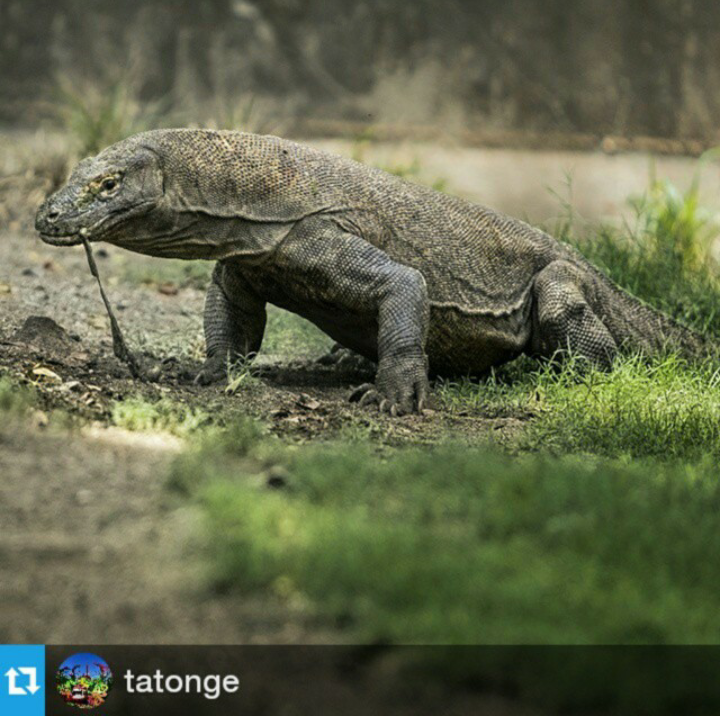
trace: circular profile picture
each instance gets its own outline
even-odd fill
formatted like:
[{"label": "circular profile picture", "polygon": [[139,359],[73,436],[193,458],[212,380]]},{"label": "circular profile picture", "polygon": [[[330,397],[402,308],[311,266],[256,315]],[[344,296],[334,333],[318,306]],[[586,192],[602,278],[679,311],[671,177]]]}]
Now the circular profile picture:
[{"label": "circular profile picture", "polygon": [[92,709],[104,703],[113,683],[113,676],[107,663],[100,657],[91,653],[78,653],[67,658],[59,667],[56,674],[56,684],[58,692],[68,705],[82,709]]}]

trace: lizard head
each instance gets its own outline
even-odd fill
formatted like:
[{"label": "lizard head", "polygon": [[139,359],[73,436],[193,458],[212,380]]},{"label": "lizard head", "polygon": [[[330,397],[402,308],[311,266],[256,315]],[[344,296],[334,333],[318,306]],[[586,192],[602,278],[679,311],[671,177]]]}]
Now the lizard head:
[{"label": "lizard head", "polygon": [[66,246],[81,244],[83,236],[91,241],[102,240],[121,243],[129,239],[138,222],[142,222],[163,198],[163,173],[159,157],[149,145],[139,143],[134,137],[109,147],[96,156],[81,161],[72,172],[65,186],[52,195],[41,205],[36,214],[35,227],[43,241],[51,245]]}]

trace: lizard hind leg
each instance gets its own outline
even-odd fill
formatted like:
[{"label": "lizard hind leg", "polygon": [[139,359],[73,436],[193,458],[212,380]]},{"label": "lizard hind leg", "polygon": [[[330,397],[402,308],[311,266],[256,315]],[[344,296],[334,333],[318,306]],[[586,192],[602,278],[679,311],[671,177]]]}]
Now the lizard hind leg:
[{"label": "lizard hind leg", "polygon": [[532,347],[533,353],[549,358],[560,352],[569,352],[602,369],[610,369],[619,347],[609,330],[593,309],[588,299],[592,292],[591,279],[585,276],[582,269],[570,262],[556,261],[544,268],[536,277],[533,289],[534,301]]}]

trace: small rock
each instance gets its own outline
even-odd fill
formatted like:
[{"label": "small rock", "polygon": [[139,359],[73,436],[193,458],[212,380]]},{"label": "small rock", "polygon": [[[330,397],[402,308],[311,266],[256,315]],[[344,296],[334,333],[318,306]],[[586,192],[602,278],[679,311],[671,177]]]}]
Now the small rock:
[{"label": "small rock", "polygon": [[12,288],[10,284],[4,282],[0,282],[0,295],[8,295],[12,293]]},{"label": "small rock", "polygon": [[75,347],[75,342],[67,332],[51,318],[43,316],[30,316],[25,321],[22,327],[13,337],[13,341],[34,345],[53,354],[66,354],[69,349]]},{"label": "small rock", "polygon": [[34,269],[30,268],[26,268],[24,269],[23,269],[21,274],[24,276],[34,277],[37,276],[37,272]]}]

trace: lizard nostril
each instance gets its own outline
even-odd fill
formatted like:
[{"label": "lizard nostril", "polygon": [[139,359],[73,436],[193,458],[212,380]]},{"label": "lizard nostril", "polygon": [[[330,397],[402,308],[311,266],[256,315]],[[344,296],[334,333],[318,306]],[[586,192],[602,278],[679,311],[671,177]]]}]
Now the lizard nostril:
[{"label": "lizard nostril", "polygon": [[50,222],[54,222],[55,221],[59,218],[60,214],[57,210],[54,210],[47,213],[46,217]]}]

